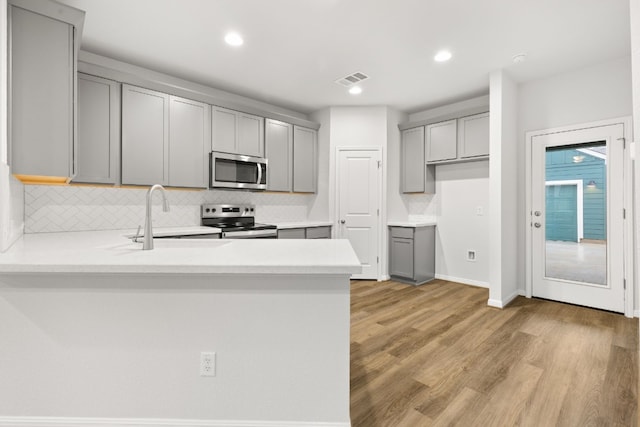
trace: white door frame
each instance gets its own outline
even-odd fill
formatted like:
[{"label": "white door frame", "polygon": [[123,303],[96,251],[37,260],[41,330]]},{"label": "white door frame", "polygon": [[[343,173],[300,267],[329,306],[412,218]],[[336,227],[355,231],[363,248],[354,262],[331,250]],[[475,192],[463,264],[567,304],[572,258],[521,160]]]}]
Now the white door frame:
[{"label": "white door frame", "polygon": [[340,172],[339,167],[340,152],[345,151],[375,151],[380,154],[381,166],[379,169],[378,208],[380,213],[377,220],[378,230],[377,242],[378,240],[378,251],[377,255],[381,261],[377,263],[376,272],[376,277],[377,281],[382,281],[381,276],[383,260],[383,250],[382,246],[384,242],[383,235],[383,208],[383,179],[384,155],[383,147],[377,146],[338,146],[335,150],[335,173],[334,180],[335,184],[334,199],[334,218],[336,218],[336,231],[338,231],[340,214],[340,202],[339,197],[340,193],[339,184],[340,186],[339,176]]},{"label": "white door frame", "polygon": [[532,246],[533,237],[530,216],[532,209],[532,160],[533,138],[545,135],[586,129],[618,124],[622,124],[624,137],[626,141],[626,147],[624,151],[624,189],[623,204],[626,214],[623,226],[624,268],[623,277],[627,284],[625,290],[624,315],[629,318],[634,316],[635,287],[634,276],[634,249],[633,242],[634,230],[633,177],[632,173],[633,165],[629,149],[632,138],[632,117],[627,117],[617,118],[541,130],[526,132],[525,145],[525,230],[525,294],[527,298],[532,298],[532,279],[533,275],[532,262],[533,253]]},{"label": "white door frame", "polygon": [[575,185],[577,194],[577,237],[579,243],[584,237],[584,222],[583,201],[584,193],[582,180],[561,180],[557,181],[546,181],[545,183],[546,187],[552,186]]}]

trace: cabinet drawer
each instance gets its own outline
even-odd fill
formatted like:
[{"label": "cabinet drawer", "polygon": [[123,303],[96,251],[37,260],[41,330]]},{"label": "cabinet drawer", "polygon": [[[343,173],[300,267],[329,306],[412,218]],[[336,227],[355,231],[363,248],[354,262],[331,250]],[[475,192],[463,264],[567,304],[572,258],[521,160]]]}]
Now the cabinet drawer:
[{"label": "cabinet drawer", "polygon": [[278,238],[281,239],[305,239],[305,229],[303,228],[295,228],[291,229],[284,229],[278,230]]},{"label": "cabinet drawer", "polygon": [[320,227],[311,227],[306,229],[306,239],[327,239],[331,238],[331,228],[328,226],[322,226]]},{"label": "cabinet drawer", "polygon": [[412,239],[414,236],[414,228],[408,227],[390,227],[391,233],[391,237],[400,238],[405,238]]}]

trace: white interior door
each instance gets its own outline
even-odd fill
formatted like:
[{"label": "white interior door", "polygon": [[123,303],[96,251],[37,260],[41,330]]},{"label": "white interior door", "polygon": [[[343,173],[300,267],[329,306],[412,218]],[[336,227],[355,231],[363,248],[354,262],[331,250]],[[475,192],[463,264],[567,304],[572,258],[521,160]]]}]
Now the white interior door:
[{"label": "white interior door", "polygon": [[381,155],[379,150],[338,150],[337,187],[338,199],[338,238],[345,238],[349,240],[362,265],[362,273],[351,277],[355,279],[377,279],[379,274],[380,237],[379,229],[380,195]]},{"label": "white interior door", "polygon": [[[531,253],[532,295],[538,297],[619,312],[625,312],[624,269],[624,243],[623,239],[624,219],[624,167],[623,124],[617,124],[535,136],[531,139]],[[570,186],[556,186],[558,177],[580,181],[583,189],[579,202],[583,207],[578,211]],[[575,234],[576,214],[582,225],[577,240]]]}]

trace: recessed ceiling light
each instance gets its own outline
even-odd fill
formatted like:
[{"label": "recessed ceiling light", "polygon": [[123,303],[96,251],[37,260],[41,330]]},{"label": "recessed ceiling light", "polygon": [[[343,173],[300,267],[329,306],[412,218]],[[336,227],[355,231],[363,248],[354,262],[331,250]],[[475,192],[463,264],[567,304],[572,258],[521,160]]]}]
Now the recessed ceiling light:
[{"label": "recessed ceiling light", "polygon": [[357,95],[362,93],[362,88],[359,86],[354,86],[349,89],[349,93],[353,95]]},{"label": "recessed ceiling light", "polygon": [[243,43],[243,39],[238,33],[234,32],[230,32],[226,34],[224,39],[226,43],[232,46],[241,46]]},{"label": "recessed ceiling light", "polygon": [[441,50],[443,51],[439,51],[434,57],[435,62],[445,62],[451,59],[452,57],[452,53],[446,50]]}]

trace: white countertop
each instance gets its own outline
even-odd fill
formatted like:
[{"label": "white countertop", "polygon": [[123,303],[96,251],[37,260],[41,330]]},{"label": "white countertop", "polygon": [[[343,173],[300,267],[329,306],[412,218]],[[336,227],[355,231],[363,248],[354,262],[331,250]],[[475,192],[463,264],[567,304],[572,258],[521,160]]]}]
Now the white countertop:
[{"label": "white countertop", "polygon": [[426,219],[422,220],[418,220],[396,221],[388,221],[386,226],[407,227],[414,227],[412,228],[431,226],[436,226],[438,222],[434,219]]},{"label": "white countertop", "polygon": [[[213,234],[219,234],[223,231],[218,228],[205,226],[193,226],[189,227],[159,227],[153,229],[153,233],[154,237],[179,236],[204,235]],[[135,231],[126,235],[132,237],[135,235]],[[142,228],[140,232],[141,235],[144,231]]]},{"label": "white countertop", "polygon": [[[142,243],[133,242],[124,236],[134,234],[134,230],[25,234],[5,252],[0,254],[0,274],[50,273],[145,274],[342,274],[361,273],[361,265],[348,240],[332,239],[239,239],[235,240],[219,239],[155,239],[153,250],[142,251]],[[158,235],[159,228],[153,232]]]},{"label": "white countertop", "polygon": [[304,221],[302,222],[289,222],[275,223],[278,229],[306,228],[311,227],[331,226],[334,224],[329,221]]}]

